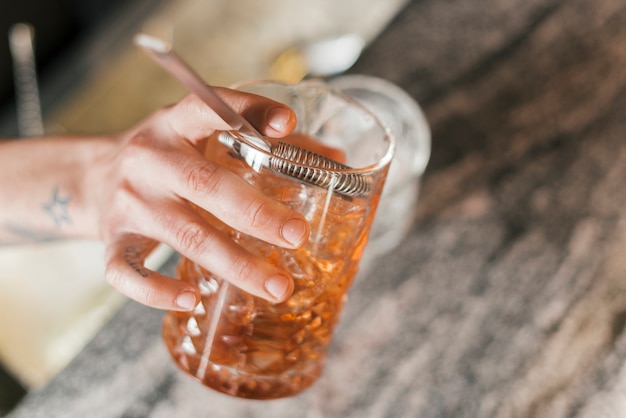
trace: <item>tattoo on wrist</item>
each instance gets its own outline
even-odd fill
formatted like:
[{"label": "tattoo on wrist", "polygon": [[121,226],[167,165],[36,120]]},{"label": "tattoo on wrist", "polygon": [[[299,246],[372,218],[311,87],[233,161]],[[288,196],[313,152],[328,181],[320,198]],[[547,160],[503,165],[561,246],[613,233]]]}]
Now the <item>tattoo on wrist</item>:
[{"label": "tattoo on wrist", "polygon": [[56,226],[61,226],[65,222],[71,224],[72,222],[68,212],[68,207],[71,200],[71,195],[61,196],[58,186],[54,188],[52,197],[48,203],[42,205],[42,207],[47,214],[51,217],[53,221]]},{"label": "tattoo on wrist", "polygon": [[137,273],[143,277],[148,277],[150,273],[149,270],[144,267],[142,258],[141,249],[133,246],[125,248],[124,252],[124,256],[125,260],[129,266],[133,268]]},{"label": "tattoo on wrist", "polygon": [[[48,227],[39,229],[34,228],[31,226],[21,225],[14,223],[8,223],[0,226],[0,245],[10,245],[34,242],[45,242],[57,240],[63,237],[60,228],[52,229]],[[48,202],[40,206],[52,220],[55,227],[61,227],[63,223],[72,224],[72,220],[69,215],[69,204],[72,199],[71,195],[62,195],[58,186],[53,189],[52,195]]]}]

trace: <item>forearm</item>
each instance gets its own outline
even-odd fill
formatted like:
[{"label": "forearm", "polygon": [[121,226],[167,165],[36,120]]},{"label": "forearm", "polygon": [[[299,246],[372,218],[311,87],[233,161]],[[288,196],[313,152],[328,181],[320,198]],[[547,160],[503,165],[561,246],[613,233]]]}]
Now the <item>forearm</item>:
[{"label": "forearm", "polygon": [[25,139],[0,142],[0,245],[17,244],[66,238],[98,238],[99,234],[92,189],[98,184],[86,188],[87,179],[97,175],[97,170],[92,171],[111,149],[112,141],[103,137],[56,137],[41,139]]}]

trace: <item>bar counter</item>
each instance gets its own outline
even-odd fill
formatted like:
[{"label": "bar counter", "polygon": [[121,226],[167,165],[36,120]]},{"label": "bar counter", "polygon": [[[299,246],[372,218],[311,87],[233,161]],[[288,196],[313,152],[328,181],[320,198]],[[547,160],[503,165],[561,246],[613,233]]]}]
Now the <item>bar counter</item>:
[{"label": "bar counter", "polygon": [[[626,9],[622,0],[531,0],[523,2],[506,0],[422,0],[410,2],[369,46],[350,72],[384,77],[403,87],[422,105],[433,131],[432,156],[423,182],[412,231],[399,247],[369,264],[354,283],[331,348],[325,372],[315,386],[292,398],[270,401],[241,400],[209,390],[179,371],[170,359],[160,337],[162,313],[129,301],[70,365],[42,389],[28,395],[10,417],[291,417],[456,417],[626,417]],[[174,256],[163,269],[171,273],[177,260]]]}]

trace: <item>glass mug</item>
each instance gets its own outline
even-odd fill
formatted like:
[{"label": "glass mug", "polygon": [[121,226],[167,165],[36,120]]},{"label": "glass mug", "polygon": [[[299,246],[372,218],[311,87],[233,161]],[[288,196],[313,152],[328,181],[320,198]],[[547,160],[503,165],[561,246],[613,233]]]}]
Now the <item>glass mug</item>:
[{"label": "glass mug", "polygon": [[[429,160],[431,151],[431,134],[428,122],[419,104],[402,88],[386,79],[364,74],[349,74],[337,76],[330,80],[329,84],[360,103],[377,115],[390,130],[396,143],[395,157],[390,166],[389,171],[373,225],[364,257],[367,263],[397,247],[413,226],[422,176]],[[362,270],[366,267],[361,263]]]},{"label": "glass mug", "polygon": [[[327,351],[349,287],[356,274],[395,147],[394,140],[386,127],[366,108],[321,81],[309,80],[295,84],[261,81],[237,85],[237,89],[269,97],[286,104],[295,111],[298,119],[295,135],[305,135],[325,147],[340,151],[345,156],[344,167],[329,171],[332,179],[328,185],[313,184],[263,166],[254,168],[232,149],[222,144],[217,133],[209,139],[207,157],[236,173],[263,192],[303,214],[311,225],[310,239],[301,249],[291,250],[277,247],[234,230],[206,212],[201,212],[206,219],[252,253],[286,270],[295,280],[295,291],[285,302],[275,304],[249,294],[185,258],[181,259],[178,269],[179,278],[197,285],[202,297],[196,308],[190,312],[168,312],[164,318],[163,335],[166,346],[178,366],[205,385],[218,391],[243,398],[270,399],[294,395],[308,387],[319,377],[324,365]],[[352,194],[342,192],[338,182],[344,178],[355,179],[368,186]]]}]

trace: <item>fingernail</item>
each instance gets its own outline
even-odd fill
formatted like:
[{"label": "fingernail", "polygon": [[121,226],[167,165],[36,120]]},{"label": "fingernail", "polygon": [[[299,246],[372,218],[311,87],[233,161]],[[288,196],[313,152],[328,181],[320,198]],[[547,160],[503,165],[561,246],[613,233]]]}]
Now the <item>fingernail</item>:
[{"label": "fingernail", "polygon": [[279,275],[273,277],[269,279],[265,282],[265,289],[273,296],[277,299],[281,300],[285,297],[288,290],[290,286],[290,279],[284,276]]},{"label": "fingernail", "polygon": [[195,293],[190,291],[184,291],[177,296],[176,301],[177,306],[181,308],[186,310],[190,310],[194,309],[197,303]]},{"label": "fingernail", "polygon": [[281,234],[284,240],[296,247],[300,246],[306,238],[308,230],[307,224],[304,220],[296,218],[291,218],[285,222],[282,226],[281,230]]},{"label": "fingernail", "polygon": [[291,118],[292,112],[288,109],[280,107],[274,107],[269,110],[267,114],[267,118],[269,126],[273,129],[279,132],[283,132],[288,124]]}]

